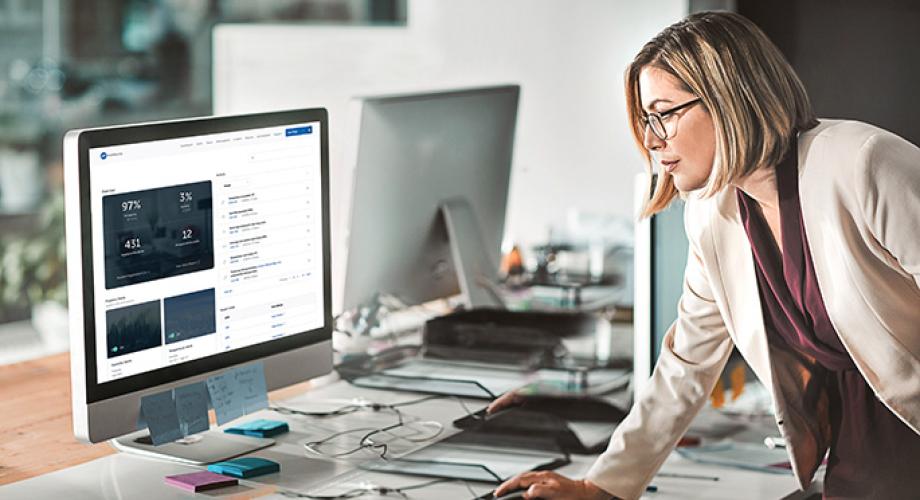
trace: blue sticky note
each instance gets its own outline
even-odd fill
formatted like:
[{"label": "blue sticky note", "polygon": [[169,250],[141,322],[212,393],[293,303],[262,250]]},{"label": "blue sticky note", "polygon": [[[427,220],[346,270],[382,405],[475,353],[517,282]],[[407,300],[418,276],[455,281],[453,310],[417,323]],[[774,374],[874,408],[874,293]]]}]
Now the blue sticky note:
[{"label": "blue sticky note", "polygon": [[222,374],[211,377],[207,380],[207,386],[219,425],[223,424],[244,415],[268,407],[268,400],[263,365],[259,362],[253,364],[234,368]]},{"label": "blue sticky note", "polygon": [[141,400],[141,412],[147,424],[153,444],[158,445],[174,441],[183,437],[180,429],[176,406],[171,390],[151,395],[143,396]]},{"label": "blue sticky note", "polygon": [[212,464],[208,466],[208,471],[219,474],[240,478],[249,478],[281,471],[279,463],[269,460],[256,457],[242,457]]},{"label": "blue sticky note", "polygon": [[180,430],[183,436],[206,431],[209,429],[208,413],[208,390],[205,382],[199,382],[176,388],[174,391],[176,408],[180,426]]},{"label": "blue sticky note", "polygon": [[222,425],[244,415],[245,411],[240,390],[230,372],[213,376],[208,378],[206,383],[213,408],[214,407],[218,424]]},{"label": "blue sticky note", "polygon": [[268,407],[268,400],[263,366],[261,361],[253,364],[234,368],[231,372],[232,377],[239,388],[242,399],[243,406],[246,413],[251,413]]},{"label": "blue sticky note", "polygon": [[258,419],[253,421],[247,422],[224,430],[224,432],[265,438],[284,433],[289,432],[289,427],[286,422],[273,420],[262,419]]}]

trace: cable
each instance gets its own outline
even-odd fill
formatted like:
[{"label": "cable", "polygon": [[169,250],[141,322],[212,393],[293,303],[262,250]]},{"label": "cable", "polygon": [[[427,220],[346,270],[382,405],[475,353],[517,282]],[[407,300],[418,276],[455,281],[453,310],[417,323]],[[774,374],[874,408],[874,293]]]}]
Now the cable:
[{"label": "cable", "polygon": [[291,498],[304,498],[314,500],[336,500],[354,498],[366,495],[388,496],[394,494],[402,498],[408,498],[405,492],[413,490],[425,488],[433,485],[448,482],[460,482],[464,484],[468,490],[476,497],[475,492],[466,481],[449,478],[441,478],[417,484],[399,487],[394,487],[378,486],[372,485],[353,489],[337,495],[310,495],[289,490],[283,490],[278,492],[283,496]]},{"label": "cable", "polygon": [[463,400],[457,396],[450,396],[456,401],[457,401],[467,414],[467,416],[475,420],[485,420],[485,417],[477,412],[472,412]]},{"label": "cable", "polygon": [[355,404],[349,404],[333,410],[325,412],[307,412],[283,406],[271,406],[267,409],[286,415],[294,415],[318,418],[323,418],[343,415],[356,412],[367,407],[367,405]]},{"label": "cable", "polygon": [[353,403],[325,412],[308,412],[288,407],[280,406],[270,406],[268,409],[282,414],[304,416],[318,418],[324,418],[349,414],[365,409],[370,409],[374,411],[378,411],[386,409],[396,411],[397,408],[414,405],[432,400],[450,397],[454,399],[461,405],[468,415],[473,416],[473,413],[460,398],[456,396],[438,395],[430,395],[423,397],[393,404],[366,402]]},{"label": "cable", "polygon": [[331,458],[338,458],[349,455],[369,447],[362,444],[355,448],[339,453],[326,453],[319,450],[316,447],[320,446],[340,436],[356,432],[377,430],[375,428],[359,428],[342,431],[332,434],[318,441],[311,441],[304,443],[305,448],[314,454]]},{"label": "cable", "polygon": [[324,412],[308,412],[287,407],[281,406],[270,406],[269,410],[288,415],[294,415],[318,418],[324,418],[349,414],[364,409],[370,409],[374,411],[379,411],[385,409],[389,409],[394,410],[398,407],[407,406],[438,398],[443,396],[426,397],[395,404],[388,404],[367,402],[363,402],[348,404],[333,410]]},{"label": "cable", "polygon": [[[388,460],[387,454],[389,449],[389,443],[376,443],[370,438],[381,433],[390,433],[394,438],[416,443],[429,441],[438,437],[443,431],[443,425],[434,421],[407,421],[404,413],[389,405],[382,405],[383,408],[391,409],[397,416],[397,423],[379,428],[357,428],[338,432],[316,441],[311,441],[304,443],[306,449],[315,454],[332,458],[339,458],[353,454],[365,449],[380,450],[379,455],[381,459]],[[361,437],[356,447],[337,453],[324,453],[317,448],[340,436],[361,431],[369,431]],[[390,432],[395,429],[403,427],[418,431],[412,428],[410,424],[429,425],[435,428],[433,433],[420,438],[416,437],[401,436]]]},{"label": "cable", "polygon": [[[443,399],[449,397],[457,402],[464,410],[468,417],[482,421],[484,417],[471,411],[464,401],[456,396],[430,395],[414,399],[391,404],[364,402],[349,404],[327,412],[306,412],[291,408],[279,406],[273,406],[268,409],[283,414],[305,416],[316,418],[325,418],[353,413],[363,409],[370,409],[374,411],[388,410],[397,415],[397,423],[383,427],[365,427],[336,432],[322,439],[303,443],[306,450],[314,454],[331,458],[339,458],[353,454],[365,449],[380,450],[380,458],[387,460],[387,454],[389,447],[387,443],[376,443],[370,438],[381,433],[389,433],[395,438],[414,443],[422,443],[436,438],[443,433],[444,427],[440,422],[420,420],[409,421],[406,414],[398,409],[437,399]],[[318,448],[340,436],[363,431],[368,431],[361,438],[356,447],[337,453],[325,453]],[[433,427],[434,431],[421,437],[404,436],[390,433],[390,431],[402,427],[417,431],[410,424]]]}]

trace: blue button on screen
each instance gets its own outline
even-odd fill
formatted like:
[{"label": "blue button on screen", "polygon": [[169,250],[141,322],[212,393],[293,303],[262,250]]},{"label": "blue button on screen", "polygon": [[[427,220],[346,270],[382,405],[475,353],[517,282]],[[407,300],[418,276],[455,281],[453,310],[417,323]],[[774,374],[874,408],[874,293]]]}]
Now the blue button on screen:
[{"label": "blue button on screen", "polygon": [[303,135],[312,133],[312,126],[307,126],[303,127],[286,128],[285,133],[286,137],[294,136]]}]

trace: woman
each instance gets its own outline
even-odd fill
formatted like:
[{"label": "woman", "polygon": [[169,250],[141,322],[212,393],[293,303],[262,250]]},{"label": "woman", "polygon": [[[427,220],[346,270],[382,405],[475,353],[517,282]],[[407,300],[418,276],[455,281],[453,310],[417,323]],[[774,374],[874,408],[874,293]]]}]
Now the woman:
[{"label": "woman", "polygon": [[[692,15],[666,29],[643,47],[626,73],[627,106],[634,136],[658,176],[644,216],[664,209],[678,194],[686,194],[685,221],[690,248],[678,318],[668,331],[651,381],[613,435],[609,446],[582,480],[571,480],[550,472],[524,473],[504,483],[496,494],[526,488],[525,498],[638,498],[708,397],[735,345],[774,397],[777,424],[785,439],[796,479],[804,490],[829,451],[824,487],[825,498],[917,498],[920,484],[920,266],[920,149],[887,131],[855,121],[816,120],[802,84],[778,50],[754,24],[737,14],[708,12]],[[491,411],[518,400],[512,393],[493,403]]]}]

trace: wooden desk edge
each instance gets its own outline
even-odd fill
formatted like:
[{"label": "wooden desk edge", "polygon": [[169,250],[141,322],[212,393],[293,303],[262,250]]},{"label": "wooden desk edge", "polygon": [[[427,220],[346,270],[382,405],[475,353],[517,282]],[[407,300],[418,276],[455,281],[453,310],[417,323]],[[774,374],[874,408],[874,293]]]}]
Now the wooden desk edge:
[{"label": "wooden desk edge", "polygon": [[[117,452],[107,443],[88,444],[77,441],[73,436],[70,382],[70,370],[69,353],[65,352],[29,361],[0,366],[0,415],[5,416],[0,422],[0,485],[16,482],[81,464]],[[310,382],[305,382],[268,393],[271,400],[286,399],[301,393],[310,388]],[[211,423],[216,422],[213,409],[210,413]]]}]

